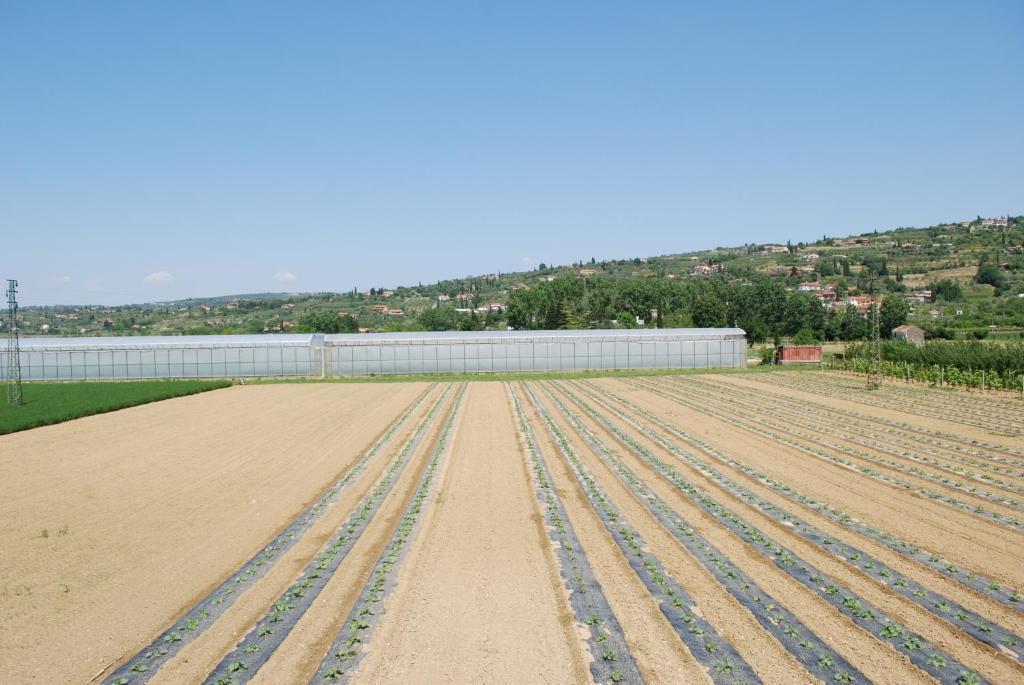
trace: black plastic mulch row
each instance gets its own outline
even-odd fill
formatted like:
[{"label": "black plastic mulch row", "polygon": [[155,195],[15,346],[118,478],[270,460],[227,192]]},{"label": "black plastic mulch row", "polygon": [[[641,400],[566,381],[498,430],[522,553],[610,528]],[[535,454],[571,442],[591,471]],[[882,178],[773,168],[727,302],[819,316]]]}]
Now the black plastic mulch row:
[{"label": "black plastic mulch row", "polygon": [[596,683],[624,683],[633,685],[644,682],[624,637],[623,631],[594,575],[588,560],[551,482],[550,474],[543,460],[541,449],[524,415],[517,391],[510,385],[506,384],[525,448],[525,453],[538,500],[542,506],[554,552],[559,561],[560,571],[565,586],[569,593],[569,600],[577,621],[589,630],[587,644],[593,658],[589,669]]},{"label": "black plastic mulch row", "polygon": [[826,643],[777,600],[757,586],[753,580],[729,562],[725,556],[689,525],[661,499],[647,488],[625,464],[619,459],[588,429],[574,415],[558,398],[548,392],[549,396],[576,431],[619,477],[626,487],[651,513],[711,574],[734,598],[754,616],[764,629],[773,635],[795,659],[804,665],[808,671],[826,682],[843,683],[870,683],[869,679]]},{"label": "black plastic mulch row", "polygon": [[454,402],[456,406],[449,415],[438,437],[411,502],[407,507],[388,545],[382,553],[330,648],[310,682],[319,684],[347,682],[350,675],[355,671],[366,652],[359,647],[369,642],[381,619],[380,606],[394,590],[396,572],[407,555],[410,545],[419,527],[420,515],[431,489],[436,471],[447,451],[448,438],[462,406],[466,385],[463,385]]},{"label": "black plastic mulch row", "polygon": [[[899,553],[967,586],[1013,609],[1024,610],[1024,598],[1018,590],[1003,586],[993,580],[968,569],[963,569],[935,554],[853,518],[843,511],[813,498],[781,482],[687,434],[670,423],[664,421],[631,402],[603,388],[588,384],[587,388],[599,390],[603,394],[663,428],[673,435],[688,442],[723,463],[739,470],[767,487],[855,532],[880,543]],[[676,397],[646,386],[636,386],[676,402]]]},{"label": "black plastic mulch row", "polygon": [[307,565],[299,580],[294,583],[274,603],[256,625],[216,667],[204,682],[208,685],[233,685],[249,681],[284,640],[324,587],[363,533],[379,507],[393,487],[410,461],[410,457],[425,436],[437,413],[451,392],[449,385],[421,421],[415,433],[388,467],[384,475],[339,530],[339,534]]},{"label": "black plastic mulch row", "polygon": [[409,417],[436,386],[432,383],[385,431],[323,495],[295,519],[279,534],[221,584],[200,601],[172,626],[159,635],[149,644],[104,680],[104,685],[135,685],[147,682],[163,664],[212,625],[239,597],[241,588],[250,586],[269,571],[280,557],[301,538],[301,533],[322,517],[327,508],[353,479],[363,471],[369,462],[392,438]]},{"label": "black plastic mulch row", "polygon": [[567,440],[544,406],[528,386],[524,386],[525,391],[539,414],[591,506],[623,553],[630,566],[655,598],[661,611],[692,655],[707,671],[713,682],[721,684],[754,683],[763,682],[729,642],[721,637],[710,623],[699,614],[696,603],[684,589],[670,575],[655,555],[645,551],[645,542],[620,514],[572,449]]},{"label": "black plastic mulch row", "polygon": [[[673,435],[690,443],[721,462],[738,470],[772,490],[823,516],[861,535],[884,545],[892,550],[968,587],[1012,609],[1024,612],[1024,597],[1019,590],[1005,586],[973,570],[962,568],[936,554],[903,540],[896,536],[877,529],[862,521],[855,519],[843,511],[811,497],[704,443],[629,401],[593,384],[589,388],[598,389],[601,393],[660,426]],[[667,399],[676,400],[674,396],[646,386],[638,386]]]},{"label": "black plastic mulch row", "polygon": [[581,408],[612,434],[626,448],[648,464],[663,478],[703,509],[720,521],[725,527],[769,559],[780,569],[810,589],[857,624],[911,660],[914,664],[943,682],[955,682],[959,679],[970,678],[977,682],[983,682],[977,674],[918,635],[903,627],[835,580],[829,577],[768,537],[755,527],[686,480],[677,471],[634,440],[572,393],[566,392]]}]

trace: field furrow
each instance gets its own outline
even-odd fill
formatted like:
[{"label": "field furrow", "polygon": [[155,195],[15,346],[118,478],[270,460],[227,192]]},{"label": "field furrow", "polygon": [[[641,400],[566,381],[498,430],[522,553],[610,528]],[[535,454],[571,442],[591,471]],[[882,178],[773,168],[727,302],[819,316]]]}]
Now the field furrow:
[{"label": "field furrow", "polygon": [[1024,418],[1019,399],[888,382],[869,392],[860,378],[831,372],[760,369],[727,373],[535,378],[513,381],[253,384],[139,406],[0,437],[0,682],[250,685],[368,683],[749,684],[1014,684],[1024,682]]},{"label": "field furrow", "polygon": [[243,683],[251,679],[282,643],[330,580],[350,551],[354,548],[395,485],[401,478],[420,444],[451,394],[450,386],[437,400],[420,423],[412,437],[389,465],[383,476],[331,541],[306,567],[299,578],[267,608],[263,616],[232,650],[222,658],[205,680],[209,684]]},{"label": "field furrow", "polygon": [[[830,397],[841,397],[848,400],[874,407],[882,407],[963,424],[1014,436],[1024,436],[1024,424],[1016,414],[1000,411],[991,406],[983,407],[973,406],[967,393],[957,392],[957,399],[948,399],[935,394],[926,401],[916,395],[892,390],[892,382],[884,382],[882,391],[867,395],[863,388],[855,385],[849,377],[811,378],[800,374],[785,376],[773,374],[770,378],[763,377],[758,380]],[[1007,402],[1017,402],[1016,398],[1008,397]],[[847,380],[846,384],[841,384],[840,380]]]},{"label": "field furrow", "polygon": [[[757,582],[729,563],[721,552],[646,487],[626,465],[605,447],[603,443],[568,410],[562,400],[545,388],[545,394],[558,408],[576,433],[601,459],[608,472],[620,478],[624,487],[668,533],[698,561],[704,573],[709,575],[730,594],[741,607],[752,614],[763,630],[785,650],[811,674],[827,682],[868,682],[867,678],[775,598],[758,586]],[[794,666],[784,669],[775,665],[770,672],[797,671]],[[724,612],[715,610],[715,616],[724,619]],[[609,486],[609,492],[619,489]]]},{"label": "field furrow", "polygon": [[[821,434],[832,436],[860,445],[876,448],[891,454],[994,485],[1017,493],[1024,492],[1024,487],[1021,483],[1024,476],[1024,469],[1018,466],[1007,466],[989,461],[983,456],[976,457],[964,456],[956,450],[949,450],[918,441],[913,442],[913,437],[897,430],[875,431],[870,424],[863,421],[853,423],[822,411],[794,411],[779,403],[771,408],[771,415]],[[749,396],[714,383],[691,378],[682,383],[654,383],[656,387],[670,390],[677,384],[694,386],[724,402],[750,410],[764,409],[750,402]]]},{"label": "field furrow", "polygon": [[[803,431],[793,427],[795,422],[776,422],[759,411],[746,408],[739,410],[732,404],[715,400],[705,392],[696,391],[693,387],[675,385],[669,391],[671,397],[716,417],[726,418],[738,426],[761,432],[781,442],[794,445],[900,488],[905,488],[1024,533],[1024,520],[1019,516],[1023,505],[1007,493],[997,493],[980,489],[980,484],[962,482],[947,476],[915,466],[912,458],[882,446],[871,446],[871,452],[858,447],[863,441],[839,442],[817,435],[812,431]],[[648,384],[634,383],[635,387],[653,387]],[[894,453],[896,460],[888,457]]]},{"label": "field furrow", "polygon": [[[895,489],[904,490],[915,496],[944,505],[986,522],[994,523],[1018,533],[1024,532],[1024,523],[1012,509],[992,510],[1001,508],[987,501],[988,508],[982,506],[983,497],[970,501],[974,494],[964,492],[959,496],[951,494],[956,488],[929,474],[901,467],[858,450],[845,449],[840,445],[810,438],[793,429],[777,429],[767,425],[767,421],[726,410],[719,410],[716,404],[703,396],[690,396],[677,393],[671,396],[674,401],[709,416],[767,438],[771,441],[792,447],[804,453],[845,468],[850,471],[883,483]],[[945,492],[933,488],[946,488]],[[643,388],[643,384],[633,386]]]},{"label": "field furrow", "polygon": [[669,573],[660,559],[648,549],[644,539],[611,501],[572,447],[562,430],[530,388],[525,387],[526,392],[583,494],[629,562],[630,566],[658,602],[658,606],[694,659],[700,663],[714,683],[763,682],[739,653],[736,646],[722,636],[717,628],[708,621],[701,607],[682,586],[681,582],[693,583],[692,577],[676,578]]},{"label": "field furrow", "polygon": [[[416,399],[320,498],[220,585],[134,656],[127,659],[124,665],[109,675],[104,682],[120,685],[145,682],[171,658],[200,635],[234,604],[246,587],[253,585],[268,573],[276,564],[324,514],[326,510],[338,497],[366,468],[371,459],[394,438],[397,432],[432,390],[433,385],[419,395]],[[146,667],[140,671],[140,664]]]},{"label": "field furrow", "polygon": [[408,551],[408,545],[419,527],[420,516],[431,492],[439,466],[446,453],[449,439],[461,410],[465,389],[463,385],[433,448],[412,500],[405,511],[398,526],[344,622],[341,630],[332,643],[311,681],[316,683],[345,682],[358,665],[365,652],[363,648],[370,641],[379,622],[382,603],[395,587],[395,576]]},{"label": "field furrow", "polygon": [[[658,456],[639,439],[583,403],[577,404],[625,448],[688,499],[713,517],[724,528],[770,560],[776,567],[818,594],[821,598],[862,628],[909,659],[921,669],[941,679],[960,670],[971,670],[938,647],[950,640],[958,641],[961,650],[971,651],[976,660],[989,656],[984,650],[974,650],[970,639],[952,626],[946,627],[942,621],[929,621],[928,612],[914,614],[913,608],[891,601],[888,591],[880,592],[872,585],[862,582],[828,554],[820,553],[793,533],[792,529],[760,511],[746,507],[744,501],[698,471],[683,476],[681,472]],[[908,623],[908,616],[925,620],[912,628]],[[998,662],[988,665],[995,670],[1002,665]]]},{"label": "field furrow", "polygon": [[545,464],[532,429],[527,422],[517,391],[508,386],[525,457],[538,500],[542,507],[552,546],[552,550],[558,559],[562,577],[577,624],[585,634],[591,658],[590,670],[595,682],[643,683],[643,678],[629,649],[621,626],[606,598],[572,526],[559,496],[552,486],[550,473]]},{"label": "field furrow", "polygon": [[[945,620],[975,639],[1019,663],[1019,646],[1024,642],[1017,634],[992,622],[953,600],[918,584],[912,583],[893,568],[857,548],[827,535],[806,521],[794,516],[773,502],[759,497],[713,468],[690,452],[682,449],[660,434],[624,417],[599,399],[594,398],[600,404],[652,439],[654,443],[694,467],[699,473],[712,479],[721,491],[765,516],[761,519],[781,536],[793,540],[794,547],[802,550],[807,558],[832,569],[834,574],[855,579],[860,575],[873,579],[878,585],[898,595],[936,617]],[[848,569],[837,566],[821,552],[852,567]],[[859,591],[865,591],[864,585],[858,585]],[[858,572],[851,576],[850,571]]]},{"label": "field furrow", "polygon": [[[746,477],[749,484],[762,496],[776,503],[792,502],[799,505],[818,517],[816,523],[834,537],[842,537],[841,527],[856,532],[870,545],[877,543],[887,548],[874,547],[874,553],[886,557],[889,564],[900,567],[902,572],[914,577],[934,579],[934,575],[917,573],[913,566],[903,565],[898,557],[886,556],[886,552],[895,552],[916,562],[933,573],[940,574],[942,580],[952,580],[1013,610],[1024,611],[1024,604],[1017,589],[1004,586],[972,569],[961,569],[935,553],[908,542],[886,531],[875,528],[851,516],[843,510],[820,501],[730,455],[724,453],[684,432],[677,426],[602,386],[591,384],[576,386],[586,395],[598,400],[591,390],[601,393],[600,397],[614,402],[617,406],[598,402],[675,454],[679,446],[657,434],[652,428],[656,426],[721,465],[728,467],[738,476]],[[1010,615],[1010,622],[1014,622],[1013,630],[1024,631],[1024,622],[1018,622],[1018,617]],[[946,585],[948,591],[958,595],[960,587]],[[790,513],[782,513],[783,519],[790,520]]]}]

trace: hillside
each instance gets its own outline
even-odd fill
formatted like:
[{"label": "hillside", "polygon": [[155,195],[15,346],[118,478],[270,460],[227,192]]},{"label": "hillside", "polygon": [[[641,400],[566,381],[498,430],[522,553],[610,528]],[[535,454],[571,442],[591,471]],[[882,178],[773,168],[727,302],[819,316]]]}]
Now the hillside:
[{"label": "hillside", "polygon": [[255,333],[312,330],[399,330],[464,328],[627,326],[742,322],[748,307],[739,307],[745,291],[730,295],[730,288],[748,286],[758,293],[819,304],[825,319],[819,322],[817,312],[783,326],[783,312],[747,322],[748,327],[764,324],[766,335],[793,334],[795,325],[829,337],[859,337],[860,326],[834,321],[850,306],[862,315],[869,307],[870,292],[897,297],[909,306],[905,318],[939,336],[970,335],[1019,336],[1024,323],[1024,216],[1004,220],[984,219],[919,228],[902,228],[841,238],[825,236],[815,243],[744,245],[684,253],[539,267],[531,271],[477,275],[426,284],[343,293],[263,293],[111,307],[89,306],[26,307],[22,311],[22,335],[121,335]]}]

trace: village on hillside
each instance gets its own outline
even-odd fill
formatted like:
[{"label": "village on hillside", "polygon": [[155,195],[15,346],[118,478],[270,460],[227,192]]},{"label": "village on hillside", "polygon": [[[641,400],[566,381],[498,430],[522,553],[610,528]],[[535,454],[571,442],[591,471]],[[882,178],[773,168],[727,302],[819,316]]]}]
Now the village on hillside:
[{"label": "village on hillside", "polygon": [[[887,294],[896,294],[907,303],[906,321],[929,331],[934,336],[1016,338],[1024,328],[1024,216],[1003,216],[945,223],[925,228],[902,228],[842,238],[825,237],[813,243],[755,244],[688,253],[598,261],[594,258],[564,265],[542,264],[528,272],[495,273],[444,280],[428,285],[381,287],[335,293],[268,293],[117,306],[54,306],[21,308],[19,325],[24,336],[166,335],[235,333],[338,332],[468,329],[505,330],[514,326],[508,311],[510,300],[567,278],[594,283],[600,281],[722,282],[757,286],[770,282],[814,298],[825,312],[854,311],[864,316]],[[632,306],[627,302],[606,317],[575,323],[574,327],[637,327],[667,325],[654,308]]]}]

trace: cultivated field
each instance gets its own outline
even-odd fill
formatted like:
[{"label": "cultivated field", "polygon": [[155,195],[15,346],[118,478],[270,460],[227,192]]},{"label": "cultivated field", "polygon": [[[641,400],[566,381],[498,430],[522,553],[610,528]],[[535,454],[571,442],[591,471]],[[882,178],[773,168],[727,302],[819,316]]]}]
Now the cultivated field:
[{"label": "cultivated field", "polygon": [[635,683],[1021,683],[1024,671],[1024,401],[1007,396],[956,393],[894,383],[870,393],[851,376],[780,372],[513,382],[253,385],[167,401],[0,437],[0,682],[97,683]]}]

